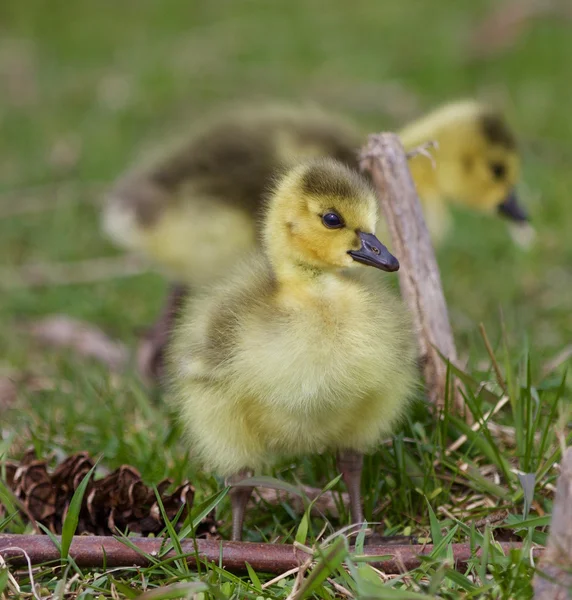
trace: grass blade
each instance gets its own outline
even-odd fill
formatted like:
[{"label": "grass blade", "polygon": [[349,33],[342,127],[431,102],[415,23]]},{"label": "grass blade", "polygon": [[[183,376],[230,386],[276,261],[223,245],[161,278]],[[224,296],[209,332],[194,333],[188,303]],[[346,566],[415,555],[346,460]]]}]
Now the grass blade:
[{"label": "grass blade", "polygon": [[8,582],[8,569],[7,567],[4,567],[0,568],[0,594],[3,594],[7,586]]},{"label": "grass blade", "polygon": [[[154,485],[153,488],[161,514],[169,535],[169,537],[178,554],[183,555],[184,553],[178,536],[173,525],[169,519],[163,505],[160,493]],[[187,574],[189,573],[188,566],[185,560],[178,564],[178,567]]]},{"label": "grass blade", "polygon": [[[180,531],[178,538],[180,542],[193,533],[201,522],[211,511],[215,509],[222,500],[227,494],[230,488],[229,487],[225,487],[202,502],[202,503],[192,510],[187,520],[187,525]],[[165,553],[173,549],[173,545],[171,541],[166,544]]]},{"label": "grass blade", "polygon": [[340,536],[326,551],[322,553],[317,564],[305,580],[296,594],[296,598],[305,598],[341,566],[348,553],[345,540]]},{"label": "grass blade", "polygon": [[430,525],[432,540],[434,545],[438,545],[442,539],[442,535],[440,526],[437,518],[430,504],[428,499],[426,498],[429,513]]},{"label": "grass blade", "polygon": [[248,573],[253,585],[258,591],[262,592],[262,585],[258,576],[252,567],[248,562],[244,562]]},{"label": "grass blade", "polygon": [[303,515],[297,530],[295,537],[295,541],[301,544],[306,544],[307,537],[308,533],[309,522],[308,515],[308,510],[306,510]]},{"label": "grass blade", "polygon": [[74,493],[71,501],[62,527],[61,544],[61,559],[68,559],[70,547],[77,528],[84,495],[90,480],[99,462],[99,459],[85,476]]}]

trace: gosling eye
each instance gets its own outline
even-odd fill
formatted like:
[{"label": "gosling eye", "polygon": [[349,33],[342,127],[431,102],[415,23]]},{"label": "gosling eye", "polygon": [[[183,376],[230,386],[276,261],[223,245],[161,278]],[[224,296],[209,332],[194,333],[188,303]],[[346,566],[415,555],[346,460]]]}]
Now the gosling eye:
[{"label": "gosling eye", "polygon": [[323,225],[330,229],[338,229],[344,227],[343,219],[337,214],[333,212],[329,212],[321,216]]},{"label": "gosling eye", "polygon": [[496,180],[501,180],[505,178],[506,172],[506,165],[502,163],[498,162],[494,162],[490,164],[490,169],[493,175]]}]

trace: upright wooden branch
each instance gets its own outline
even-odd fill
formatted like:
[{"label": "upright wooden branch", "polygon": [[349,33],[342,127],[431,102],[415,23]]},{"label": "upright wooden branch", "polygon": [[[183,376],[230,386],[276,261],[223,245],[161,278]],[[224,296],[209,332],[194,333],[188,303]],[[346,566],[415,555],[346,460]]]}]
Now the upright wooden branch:
[{"label": "upright wooden branch", "polygon": [[[370,172],[392,240],[392,250],[400,261],[399,279],[402,295],[412,314],[417,329],[420,354],[427,390],[431,402],[438,407],[443,407],[446,391],[446,365],[439,353],[455,364],[457,355],[440,278],[439,270],[414,183],[408,167],[407,156],[397,135],[390,133],[369,136],[369,142],[362,154],[362,169]],[[464,407],[461,396],[454,391],[454,405],[460,415],[464,413]]]},{"label": "upright wooden branch", "polygon": [[572,600],[572,446],[566,452],[561,463],[561,472],[558,482],[553,507],[553,513],[549,537],[545,551],[534,579],[534,600]]}]

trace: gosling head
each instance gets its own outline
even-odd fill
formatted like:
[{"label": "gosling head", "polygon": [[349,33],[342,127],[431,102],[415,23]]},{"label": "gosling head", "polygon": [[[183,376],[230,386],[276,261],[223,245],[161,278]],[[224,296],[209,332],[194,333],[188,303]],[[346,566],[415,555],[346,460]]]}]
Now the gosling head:
[{"label": "gosling head", "polygon": [[[461,102],[446,106],[436,113],[424,124],[425,134],[438,142],[439,147],[435,154],[437,166],[437,182],[440,193],[453,202],[484,213],[496,213],[517,222],[528,221],[527,213],[517,199],[515,189],[520,173],[520,160],[514,135],[504,117],[487,107],[475,102]],[[419,162],[423,157],[414,158]]]},{"label": "gosling head", "polygon": [[298,165],[289,171],[277,184],[269,200],[267,218],[264,233],[265,244],[271,259],[275,265],[286,262],[312,271],[324,271],[351,268],[365,265],[391,272],[399,270],[399,262],[374,234],[378,217],[378,203],[372,190],[359,174],[332,159],[318,159]]}]

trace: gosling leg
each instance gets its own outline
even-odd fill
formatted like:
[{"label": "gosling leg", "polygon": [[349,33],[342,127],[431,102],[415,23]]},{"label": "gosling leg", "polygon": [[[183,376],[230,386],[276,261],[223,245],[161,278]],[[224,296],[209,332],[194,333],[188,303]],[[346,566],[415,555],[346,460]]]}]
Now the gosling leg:
[{"label": "gosling leg", "polygon": [[231,498],[232,518],[232,541],[240,541],[242,538],[242,534],[245,510],[253,490],[252,486],[244,486],[244,487],[233,485],[244,479],[252,476],[252,472],[246,469],[244,469],[226,479],[226,484],[232,486],[229,493]]},{"label": "gosling leg", "polygon": [[360,523],[364,522],[364,517],[361,498],[361,478],[363,466],[363,454],[349,450],[338,452],[337,464],[349,494],[351,518],[353,523]]},{"label": "gosling leg", "polygon": [[149,328],[139,346],[137,353],[137,364],[139,372],[145,381],[156,383],[160,382],[163,374],[164,363],[164,353],[174,321],[185,297],[189,294],[187,287],[180,284],[173,284],[168,292],[167,297],[160,314],[155,323]]}]

